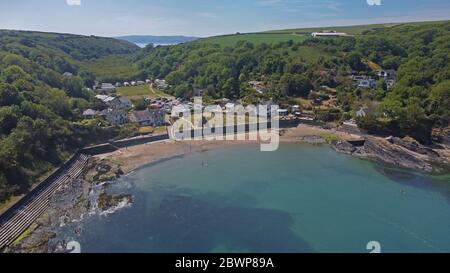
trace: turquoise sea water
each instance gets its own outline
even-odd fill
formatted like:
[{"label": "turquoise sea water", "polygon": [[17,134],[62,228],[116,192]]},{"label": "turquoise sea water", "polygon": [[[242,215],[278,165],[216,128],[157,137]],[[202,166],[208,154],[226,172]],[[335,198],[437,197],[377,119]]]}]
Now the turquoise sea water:
[{"label": "turquoise sea water", "polygon": [[433,178],[419,174],[387,169],[375,164],[337,153],[326,147],[291,144],[283,144],[278,152],[259,152],[259,146],[240,146],[194,154],[147,166],[121,179],[110,191],[129,192],[135,195],[134,205],[109,216],[93,216],[84,220],[82,235],[76,238],[81,244],[83,252],[367,252],[366,246],[369,241],[379,241],[383,252],[450,252],[450,182],[447,177]]}]

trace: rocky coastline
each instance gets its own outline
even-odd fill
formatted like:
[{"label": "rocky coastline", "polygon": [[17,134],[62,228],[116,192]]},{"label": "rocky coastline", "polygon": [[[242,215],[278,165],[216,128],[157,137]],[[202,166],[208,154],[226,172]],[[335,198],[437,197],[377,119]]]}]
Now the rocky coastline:
[{"label": "rocky coastline", "polygon": [[108,192],[109,185],[115,182],[124,173],[119,163],[106,159],[101,159],[91,158],[81,177],[58,191],[50,200],[50,207],[30,228],[11,245],[4,251],[7,253],[65,253],[67,248],[68,241],[64,238],[59,238],[58,234],[61,229],[68,229],[74,238],[82,232],[82,220],[94,214],[107,215],[115,212],[121,208],[131,205],[134,197],[128,194],[112,194]]},{"label": "rocky coastline", "polygon": [[430,173],[438,173],[447,172],[449,166],[448,155],[442,153],[448,153],[448,149],[442,146],[429,147],[421,144],[409,137],[401,138],[394,137],[384,138],[369,136],[364,136],[360,141],[332,141],[331,146],[335,151],[358,157],[359,158],[374,161],[378,163],[385,164],[397,167]]}]

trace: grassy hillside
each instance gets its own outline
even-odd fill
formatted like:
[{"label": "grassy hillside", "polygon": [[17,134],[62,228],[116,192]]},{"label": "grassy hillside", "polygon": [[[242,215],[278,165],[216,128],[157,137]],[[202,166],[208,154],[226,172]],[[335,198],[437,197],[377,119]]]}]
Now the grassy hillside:
[{"label": "grassy hillside", "polygon": [[138,68],[133,63],[131,56],[127,55],[111,55],[113,56],[108,56],[83,62],[80,65],[82,69],[91,73],[92,73],[99,82],[117,82],[128,81],[136,79],[137,75],[139,72]]},{"label": "grassy hillside", "polygon": [[304,28],[292,29],[278,30],[268,31],[268,33],[288,33],[307,34],[311,34],[312,32],[327,31],[345,32],[346,33],[356,35],[361,34],[366,31],[385,28],[395,26],[400,24],[393,23],[388,24],[380,24],[364,25],[344,26],[324,27]]},{"label": "grassy hillside", "polygon": [[19,46],[18,51],[22,48],[27,48],[44,49],[49,53],[63,55],[72,59],[81,61],[84,60],[102,57],[115,54],[129,54],[138,51],[139,47],[129,42],[115,39],[92,36],[86,36],[76,35],[25,31],[5,30],[0,30],[0,39],[3,50],[15,50],[7,46],[13,44]]},{"label": "grassy hillside", "polygon": [[[120,130],[116,128],[101,128],[80,123],[82,110],[92,106],[92,93],[83,88],[93,83],[95,76],[83,68],[85,62],[93,62],[94,59],[135,53],[139,48],[127,42],[108,38],[90,37],[75,35],[19,31],[0,30],[0,197],[0,203],[14,196],[27,192],[31,185],[62,162],[75,150],[85,145],[103,141],[119,134]],[[62,75],[66,72],[71,72],[72,76]]]}]

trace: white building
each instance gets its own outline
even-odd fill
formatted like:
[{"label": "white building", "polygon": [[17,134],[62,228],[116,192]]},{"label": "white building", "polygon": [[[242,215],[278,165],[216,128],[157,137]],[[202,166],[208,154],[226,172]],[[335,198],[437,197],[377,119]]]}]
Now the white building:
[{"label": "white building", "polygon": [[110,83],[102,83],[100,87],[99,91],[109,93],[109,92],[113,92],[116,91],[116,87]]},{"label": "white building", "polygon": [[346,33],[341,33],[332,31],[330,32],[314,32],[310,35],[313,37],[343,37],[350,36]]}]

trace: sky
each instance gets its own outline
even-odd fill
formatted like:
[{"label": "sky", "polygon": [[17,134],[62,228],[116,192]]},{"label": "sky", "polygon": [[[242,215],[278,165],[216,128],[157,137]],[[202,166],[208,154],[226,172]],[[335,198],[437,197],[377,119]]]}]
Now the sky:
[{"label": "sky", "polygon": [[139,35],[185,35],[202,37],[239,32],[251,32],[291,28],[353,25],[375,23],[422,21],[450,19],[450,0],[444,0],[12,0],[0,0],[0,29],[17,29],[104,36]]}]

